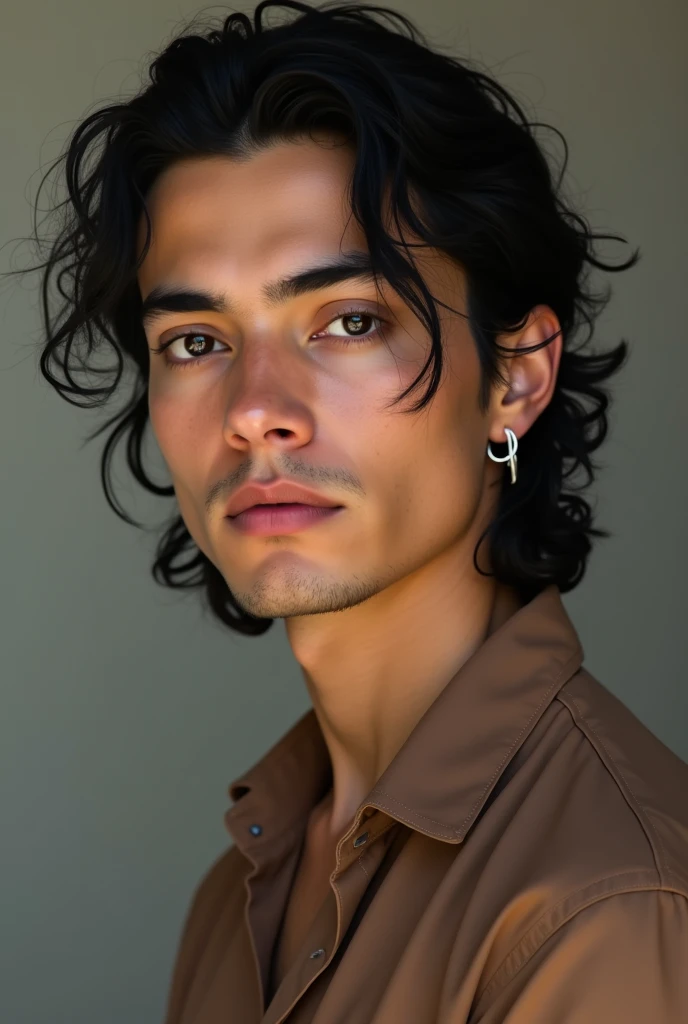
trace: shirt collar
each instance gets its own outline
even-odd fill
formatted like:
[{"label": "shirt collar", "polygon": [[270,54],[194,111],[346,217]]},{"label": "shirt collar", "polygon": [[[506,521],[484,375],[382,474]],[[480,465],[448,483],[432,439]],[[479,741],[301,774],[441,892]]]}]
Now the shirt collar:
[{"label": "shirt collar", "polygon": [[[579,637],[563,605],[559,588],[551,584],[492,633],[459,669],[428,708],[360,807],[376,806],[394,818],[426,834],[449,842],[461,842],[505,769],[560,688],[580,667],[584,656]],[[315,712],[311,707],[253,767],[229,784],[229,793],[235,804],[224,817],[228,829],[240,848],[273,842],[296,826],[302,827],[310,810],[325,794],[333,781],[329,755]]]}]

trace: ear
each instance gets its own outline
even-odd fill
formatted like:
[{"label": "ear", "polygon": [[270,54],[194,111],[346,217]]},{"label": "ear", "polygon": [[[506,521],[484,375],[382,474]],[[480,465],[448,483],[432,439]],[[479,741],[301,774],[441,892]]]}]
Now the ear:
[{"label": "ear", "polygon": [[528,431],[533,423],[550,402],[556,383],[563,345],[562,332],[557,316],[549,306],[539,305],[532,310],[524,327],[517,333],[499,335],[498,340],[500,345],[510,348],[517,354],[520,349],[539,344],[556,335],[548,344],[532,353],[508,355],[501,363],[503,375],[508,381],[508,386],[498,385],[493,390],[488,417],[490,426],[488,438],[491,442],[502,443],[506,441],[505,427],[509,427],[519,439]]}]

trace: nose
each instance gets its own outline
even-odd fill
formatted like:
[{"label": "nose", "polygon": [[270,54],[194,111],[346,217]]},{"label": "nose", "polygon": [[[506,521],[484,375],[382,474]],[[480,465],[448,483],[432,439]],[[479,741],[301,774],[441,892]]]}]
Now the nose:
[{"label": "nose", "polygon": [[251,360],[251,367],[244,367],[244,373],[233,381],[236,390],[229,397],[225,414],[224,430],[226,443],[241,453],[272,448],[282,451],[296,449],[311,442],[315,432],[315,420],[313,411],[304,400],[304,381],[297,378],[283,366],[267,365],[266,352],[261,357]]}]

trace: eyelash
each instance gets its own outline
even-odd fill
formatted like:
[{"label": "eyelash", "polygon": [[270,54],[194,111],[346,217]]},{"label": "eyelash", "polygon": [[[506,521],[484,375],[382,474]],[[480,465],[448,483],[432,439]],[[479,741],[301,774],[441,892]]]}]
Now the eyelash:
[{"label": "eyelash", "polygon": [[[383,326],[386,321],[369,310],[357,307],[342,311],[328,323],[327,327],[339,320],[353,315],[366,316]],[[171,338],[162,345],[150,349],[150,351],[157,355],[163,354],[175,341],[191,336],[212,338],[217,341],[210,333],[198,331],[185,331]],[[337,342],[342,344],[346,347],[352,344],[361,345],[379,336],[381,328],[379,327],[369,333],[361,336],[334,336]],[[201,356],[180,360],[172,359],[165,354],[165,361],[168,366],[176,368],[184,368],[204,361],[211,356],[218,353],[210,352]]]}]

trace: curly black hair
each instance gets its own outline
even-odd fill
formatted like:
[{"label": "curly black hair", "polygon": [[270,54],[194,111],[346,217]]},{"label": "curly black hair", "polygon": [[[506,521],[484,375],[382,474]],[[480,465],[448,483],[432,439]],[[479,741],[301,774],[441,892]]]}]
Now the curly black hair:
[{"label": "curly black hair", "polygon": [[[619,272],[637,263],[638,250],[624,263],[609,266],[594,253],[595,240],[625,238],[592,232],[585,218],[561,197],[569,150],[560,131],[565,157],[557,182],[534,129],[552,127],[528,120],[520,104],[484,70],[432,47],[408,18],[388,8],[371,5],[262,0],[252,14],[233,13],[215,27],[180,33],[151,61],[148,84],[130,100],[98,108],[79,124],[38,188],[63,159],[68,196],[53,212],[64,211],[46,260],[27,270],[41,270],[42,317],[47,337],[40,356],[41,374],[67,402],[88,407],[105,403],[117,389],[126,365],[135,376],[123,408],[86,437],[90,441],[111,426],[101,457],[101,478],[107,502],[121,519],[140,528],[114,497],[110,474],[113,450],[125,437],[127,466],[141,486],[156,495],[172,496],[175,488],[154,483],[144,468],[142,451],[148,420],[148,356],[136,273],[151,243],[146,196],[159,174],[181,159],[217,155],[247,157],[263,146],[324,130],[346,136],[355,146],[355,168],[350,191],[351,211],[365,233],[373,267],[417,314],[431,336],[431,352],[419,376],[398,398],[399,403],[429,375],[429,387],[410,412],[422,410],[436,392],[442,369],[441,331],[435,302],[416,266],[408,243],[391,238],[381,221],[386,188],[395,226],[406,224],[422,241],[458,262],[466,274],[468,320],[482,366],[481,408],[510,350],[497,343],[499,333],[521,330],[535,304],[549,305],[559,318],[564,346],[552,401],[520,440],[518,482],[501,488],[496,514],[473,553],[476,569],[479,545],[488,537],[492,574],[529,600],[552,582],[566,593],[582,580],[593,538],[610,534],[593,526],[592,506],[580,495],[599,468],[590,457],[607,436],[609,395],[602,385],[627,359],[627,341],[606,352],[584,352],[592,337],[594,321],[609,300],[610,287],[596,294],[589,285],[591,268]],[[179,514],[166,523],[151,571],[157,583],[174,588],[201,588],[202,603],[224,624],[244,635],[266,633],[274,620],[247,614],[238,604],[221,573],[197,547]],[[261,19],[269,8],[293,9],[298,15],[268,26]],[[144,215],[148,231],[144,251],[136,258],[137,224]],[[63,301],[54,312],[49,289],[53,275]],[[93,358],[114,349],[116,365],[105,367]],[[106,382],[89,387],[82,378],[91,372]]]}]

